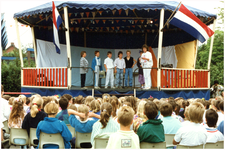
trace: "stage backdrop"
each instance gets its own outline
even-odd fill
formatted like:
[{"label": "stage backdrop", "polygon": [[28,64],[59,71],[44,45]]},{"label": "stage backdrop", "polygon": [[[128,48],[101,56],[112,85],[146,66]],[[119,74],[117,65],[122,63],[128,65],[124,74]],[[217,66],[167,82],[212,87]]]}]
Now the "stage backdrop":
[{"label": "stage backdrop", "polygon": [[[173,64],[174,68],[178,67],[179,68],[192,68],[194,62],[195,52],[196,41],[186,43],[173,46],[163,47],[162,50],[161,64],[166,64],[164,63]],[[55,47],[53,43],[37,39],[37,67],[67,67],[68,65],[66,45],[60,43],[61,54],[56,53]],[[104,60],[107,56],[107,52],[111,50],[113,60],[117,58],[119,50],[123,52],[123,56],[125,58],[127,49],[111,49],[91,48],[85,47],[71,46],[71,51],[72,67],[80,67],[80,54],[82,50],[87,52],[86,60],[87,59],[89,63],[89,67],[91,67],[91,62],[95,55],[94,54],[95,50],[100,51],[100,56],[103,69],[105,71],[104,64]],[[72,86],[80,86],[80,68],[72,68]],[[93,73],[90,68],[86,76],[86,86],[93,86]],[[135,60],[140,56],[139,52],[141,48],[139,49],[128,49],[131,51],[131,55]],[[158,56],[158,48],[153,48],[151,52],[154,52],[156,60]],[[140,86],[138,80],[138,76],[135,76],[135,86]],[[105,79],[102,79],[102,86],[105,82]],[[156,78],[156,76],[152,74],[152,78]],[[136,64],[133,70],[137,68]],[[155,60],[156,66],[157,62]],[[156,85],[155,83],[152,84]],[[138,72],[138,70],[135,71]]]}]

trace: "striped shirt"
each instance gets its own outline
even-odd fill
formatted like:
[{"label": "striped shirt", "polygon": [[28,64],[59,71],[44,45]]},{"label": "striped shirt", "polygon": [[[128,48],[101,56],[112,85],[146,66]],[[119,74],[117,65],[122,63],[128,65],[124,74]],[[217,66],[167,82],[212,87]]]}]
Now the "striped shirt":
[{"label": "striped shirt", "polygon": [[[109,138],[109,136],[113,133],[117,132],[120,128],[119,124],[112,119],[112,117],[110,117],[108,122],[105,128],[102,129],[102,125],[98,120],[93,126],[93,128],[91,138],[91,143],[93,147],[94,143],[94,138],[97,137],[101,137],[101,135],[104,136],[104,138]],[[103,135],[107,135],[107,137],[106,137]]]}]

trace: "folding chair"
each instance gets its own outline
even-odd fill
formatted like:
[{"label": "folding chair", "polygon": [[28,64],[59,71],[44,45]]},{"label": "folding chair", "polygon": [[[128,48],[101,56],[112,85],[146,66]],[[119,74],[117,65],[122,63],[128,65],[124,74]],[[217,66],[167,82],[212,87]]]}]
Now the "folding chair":
[{"label": "folding chair", "polygon": [[10,133],[8,125],[8,120],[4,121],[3,124],[4,125],[3,129],[5,132],[6,133],[10,134],[8,133]]},{"label": "folding chair", "polygon": [[75,128],[73,127],[69,124],[67,124],[67,126],[70,131],[72,135],[72,137],[76,137],[76,135]]},{"label": "folding chair", "polygon": [[152,143],[145,142],[141,142],[140,145],[140,149],[166,149],[166,142]]},{"label": "folding chair", "polygon": [[5,139],[7,140],[1,141],[1,149],[9,149],[10,147],[9,143],[9,139]]},{"label": "folding chair", "polygon": [[106,149],[108,142],[109,139],[107,138],[94,138],[95,144],[94,145],[94,149]]},{"label": "folding chair", "polygon": [[78,148],[91,148],[91,133],[84,133],[76,132],[76,138],[75,147]]},{"label": "folding chair", "polygon": [[204,147],[203,143],[202,145],[194,146],[186,146],[178,144],[176,149],[203,149],[203,145]]},{"label": "folding chair", "polygon": [[59,149],[65,149],[64,142],[64,141],[60,133],[50,134],[46,134],[48,133],[41,132],[40,134],[39,145],[39,149],[43,149],[43,146],[47,144],[51,144],[58,145],[59,147]]},{"label": "folding chair", "polygon": [[[11,145],[22,146],[29,145],[29,139],[28,134],[26,129],[16,128],[11,128],[10,131],[10,136],[9,145],[13,144]],[[25,144],[18,144],[14,143],[14,139],[24,139],[26,140]]]},{"label": "folding chair", "polygon": [[35,144],[34,145],[34,140],[38,140],[37,136],[36,135],[36,128],[30,128],[30,140],[29,147],[33,146],[37,147],[39,145]]},{"label": "folding chair", "polygon": [[204,149],[224,149],[224,141],[219,141],[215,143],[206,143],[204,147]]},{"label": "folding chair", "polygon": [[172,147],[177,145],[173,145],[173,141],[175,134],[165,134],[165,137],[166,147]]}]

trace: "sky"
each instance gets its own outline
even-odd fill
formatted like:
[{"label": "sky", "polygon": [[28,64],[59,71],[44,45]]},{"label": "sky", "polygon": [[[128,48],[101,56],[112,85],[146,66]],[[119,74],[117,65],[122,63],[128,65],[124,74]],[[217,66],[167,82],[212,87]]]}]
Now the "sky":
[{"label": "sky", "polygon": [[[11,41],[12,42],[14,43],[16,47],[18,47],[17,34],[16,35],[15,22],[13,16],[14,14],[27,9],[35,7],[41,5],[45,3],[52,2],[48,0],[43,0],[35,1],[37,0],[22,1],[16,0],[18,1],[13,1],[9,0],[5,1],[6,0],[1,0],[1,13],[5,13],[6,28],[8,37],[8,43],[6,47],[6,48],[11,45]],[[185,5],[191,6],[210,13],[217,14],[218,12],[213,8],[219,7],[223,7],[224,4],[222,3],[218,0],[206,0],[202,1],[198,0],[185,0],[181,2]],[[32,39],[31,28],[29,27],[24,26],[22,27],[20,23],[19,25],[19,32],[20,36],[21,44],[25,46],[29,44],[29,43],[33,43]],[[210,28],[212,28],[212,25],[210,25]],[[143,0],[141,1],[145,1],[147,0]],[[176,1],[178,0],[174,0]]]}]

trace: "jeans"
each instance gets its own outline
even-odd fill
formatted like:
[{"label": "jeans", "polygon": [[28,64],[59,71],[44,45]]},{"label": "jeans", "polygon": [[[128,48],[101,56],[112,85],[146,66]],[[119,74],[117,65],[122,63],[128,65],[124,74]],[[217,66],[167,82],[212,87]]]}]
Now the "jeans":
[{"label": "jeans", "polygon": [[116,81],[116,83],[117,87],[122,86],[123,78],[123,69],[121,69],[117,68]]},{"label": "jeans", "polygon": [[128,86],[127,81],[128,83],[128,75],[129,77],[129,86],[131,87],[132,87],[133,77],[133,68],[126,68],[125,77],[125,87],[127,87]]}]

